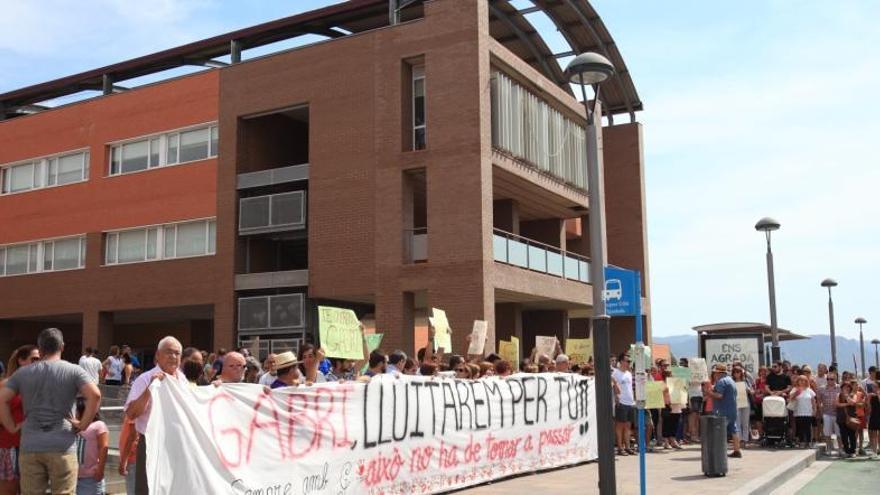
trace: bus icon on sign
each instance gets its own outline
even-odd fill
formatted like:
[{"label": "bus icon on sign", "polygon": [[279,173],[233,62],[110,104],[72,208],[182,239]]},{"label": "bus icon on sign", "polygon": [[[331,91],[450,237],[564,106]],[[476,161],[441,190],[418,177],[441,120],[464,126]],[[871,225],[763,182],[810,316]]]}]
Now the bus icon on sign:
[{"label": "bus icon on sign", "polygon": [[614,300],[619,301],[623,298],[622,289],[622,285],[620,279],[610,279],[606,280],[605,287],[605,300],[610,301]]}]

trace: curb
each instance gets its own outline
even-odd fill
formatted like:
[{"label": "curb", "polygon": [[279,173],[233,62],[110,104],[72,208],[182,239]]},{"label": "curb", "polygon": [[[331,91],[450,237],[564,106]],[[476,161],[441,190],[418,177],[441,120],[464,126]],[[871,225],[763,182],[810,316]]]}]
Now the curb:
[{"label": "curb", "polygon": [[806,451],[802,455],[783,464],[750,481],[732,493],[731,495],[768,495],[774,490],[778,488],[794,477],[817,460],[824,451],[824,447],[814,450],[811,449]]}]

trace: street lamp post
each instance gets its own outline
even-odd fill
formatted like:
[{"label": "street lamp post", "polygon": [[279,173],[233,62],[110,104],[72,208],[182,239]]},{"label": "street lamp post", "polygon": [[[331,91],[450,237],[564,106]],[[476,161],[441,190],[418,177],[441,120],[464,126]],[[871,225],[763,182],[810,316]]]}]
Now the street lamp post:
[{"label": "street lamp post", "polygon": [[861,370],[861,374],[862,378],[866,378],[865,361],[865,355],[864,338],[862,328],[863,324],[867,323],[866,319],[862,317],[858,317],[853,321],[859,325],[860,348]]},{"label": "street lamp post", "polygon": [[829,322],[830,328],[831,350],[831,366],[837,368],[837,353],[835,332],[834,319],[832,294],[831,293],[831,288],[839,285],[836,281],[830,278],[827,278],[822,281],[820,285],[827,288],[829,297],[828,300]]},{"label": "street lamp post", "polygon": [[876,366],[879,370],[880,368],[880,353],[878,353],[878,345],[880,345],[880,339],[874,339],[870,342],[875,346],[875,368]]},{"label": "street lamp post", "polygon": [[769,217],[765,217],[757,222],[754,229],[765,233],[767,247],[766,260],[767,268],[770,314],[771,340],[772,340],[771,355],[771,362],[775,362],[780,360],[780,350],[778,336],[778,329],[776,309],[775,286],[773,256],[771,248],[771,233],[780,228],[780,223]]},{"label": "street lamp post", "polygon": [[[594,347],[598,453],[599,457],[599,490],[601,495],[612,495],[616,493],[616,479],[614,461],[614,438],[611,426],[613,401],[610,365],[610,352],[609,317],[605,311],[604,291],[605,287],[605,265],[606,237],[604,203],[604,183],[602,157],[598,148],[601,122],[601,110],[598,106],[600,83],[614,74],[614,66],[607,58],[596,53],[587,52],[577,56],[567,65],[566,74],[570,82],[580,86],[586,114],[586,138],[587,178],[589,198],[589,221],[592,297],[593,310],[591,331]],[[592,85],[594,92],[592,106],[587,98],[586,85]]]}]

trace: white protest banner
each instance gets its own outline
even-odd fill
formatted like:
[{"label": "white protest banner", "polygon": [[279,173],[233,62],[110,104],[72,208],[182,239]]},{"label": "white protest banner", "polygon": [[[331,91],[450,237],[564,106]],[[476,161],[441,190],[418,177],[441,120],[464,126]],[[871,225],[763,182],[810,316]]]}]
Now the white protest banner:
[{"label": "white protest banner", "polygon": [[708,370],[706,360],[702,358],[692,357],[694,358],[689,358],[688,362],[691,373],[691,383],[703,383],[709,381]]},{"label": "white protest banner", "polygon": [[753,376],[757,376],[757,370],[760,362],[759,343],[759,337],[734,337],[732,338],[706,338],[704,341],[706,359],[709,369],[718,364],[726,364],[729,373],[733,361],[740,361],[749,373]]},{"label": "white protest banner", "polygon": [[379,375],[368,382],[331,383],[278,389],[268,392],[256,384],[228,384],[193,388],[170,379],[153,383],[151,414],[146,434],[147,472],[151,494],[318,494],[380,495],[427,494],[454,490],[507,476],[582,462],[597,458],[595,395],[592,378],[569,374],[518,374],[511,377],[466,381],[428,377]]},{"label": "white protest banner", "polygon": [[468,350],[468,355],[483,355],[487,338],[487,334],[488,326],[486,321],[480,320],[475,320],[471,336],[471,338]]},{"label": "white protest banner", "polygon": [[538,355],[544,354],[552,358],[555,357],[555,353],[557,338],[554,336],[536,336],[536,345],[535,347],[537,351]]}]

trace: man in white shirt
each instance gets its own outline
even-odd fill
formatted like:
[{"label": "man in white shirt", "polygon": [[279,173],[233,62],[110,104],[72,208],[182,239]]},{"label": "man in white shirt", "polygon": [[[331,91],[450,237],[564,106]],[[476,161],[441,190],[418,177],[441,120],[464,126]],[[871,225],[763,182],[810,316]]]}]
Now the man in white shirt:
[{"label": "man in white shirt", "polygon": [[95,357],[96,350],[90,347],[86,347],[84,353],[79,360],[78,365],[83,368],[96,384],[99,383],[100,372],[102,368],[102,362]]},{"label": "man in white shirt", "polygon": [[155,356],[156,366],[147,372],[141,374],[132,385],[129,395],[124,406],[127,417],[135,421],[135,428],[139,435],[136,468],[136,495],[145,495],[149,494],[146,475],[146,443],[145,434],[151,410],[151,393],[149,388],[154,380],[177,379],[182,385],[187,383],[186,377],[179,369],[182,351],[182,345],[176,338],[169,336],[164,338],[159,342]]},{"label": "man in white shirt", "polygon": [[630,360],[626,353],[622,353],[617,360],[617,367],[612,374],[612,381],[615,399],[614,421],[618,455],[634,455],[635,451],[630,447],[631,427],[635,417],[635,403],[633,387],[633,378],[630,370]]},{"label": "man in white shirt", "polygon": [[276,373],[276,354],[272,353],[269,353],[264,364],[265,372],[259,377],[259,384],[265,386],[271,386],[277,378]]}]

